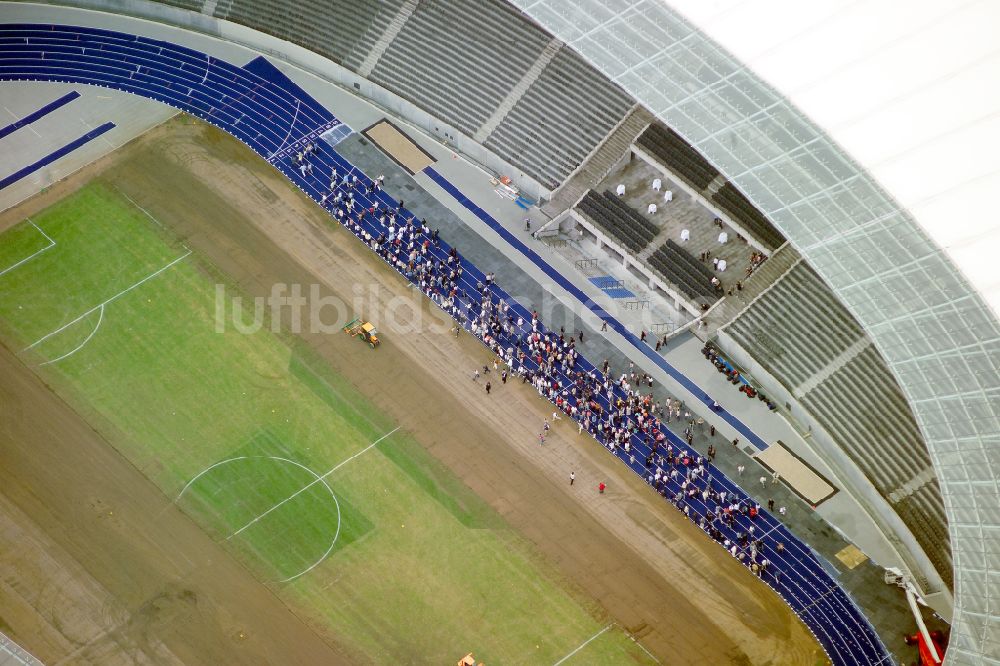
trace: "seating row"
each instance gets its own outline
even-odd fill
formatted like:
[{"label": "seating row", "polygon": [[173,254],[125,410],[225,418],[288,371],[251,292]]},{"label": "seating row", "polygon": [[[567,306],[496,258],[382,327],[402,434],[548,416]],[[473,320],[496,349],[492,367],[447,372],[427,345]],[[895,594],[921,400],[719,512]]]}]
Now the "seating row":
[{"label": "seating row", "polygon": [[950,541],[940,488],[936,478],[893,506],[907,525],[921,525],[926,527],[915,535],[935,567],[949,586],[953,585],[953,572],[952,559],[949,545]]},{"label": "seating row", "polygon": [[701,304],[711,304],[720,298],[720,291],[713,286],[711,282],[713,275],[712,271],[685,250],[670,239],[649,257],[650,266],[661,273],[666,280],[674,284],[690,298]]},{"label": "seating row", "polygon": [[[882,357],[844,307],[805,262],[797,264],[735,320],[725,330],[793,394],[798,390],[802,404],[838,445],[853,459],[881,495],[888,499],[926,471],[932,465],[920,431],[906,399]],[[948,541],[940,538],[946,531],[941,495],[928,492],[921,494],[921,519],[906,522],[926,552],[938,562],[951,562]],[[950,577],[950,566],[937,567],[942,576]],[[938,522],[924,522],[936,514]]]},{"label": "seating row", "polygon": [[763,244],[772,249],[779,247],[785,240],[781,234],[765,216],[730,182],[726,182],[719,190],[712,195],[712,200],[716,203],[738,223]]},{"label": "seating row", "polygon": [[630,97],[571,50],[564,47],[555,56],[486,140],[485,145],[553,190],[564,181],[626,116],[634,103]]},{"label": "seating row", "polygon": [[635,142],[659,160],[676,175],[684,179],[697,190],[704,190],[719,174],[718,170],[713,166],[697,151],[675,132],[659,123],[653,122]]},{"label": "seating row", "polygon": [[659,230],[656,226],[609,191],[599,195],[591,190],[584,197],[578,205],[579,210],[632,252],[640,252],[656,235]]},{"label": "seating row", "polygon": [[203,0],[159,0],[164,4],[193,11],[200,12],[204,4]]},{"label": "seating row", "polygon": [[470,136],[479,129],[534,63],[550,39],[541,29],[527,22],[506,3],[493,0],[437,0],[420,3],[378,62],[371,74],[372,79]]},{"label": "seating row", "polygon": [[[288,3],[275,0],[233,0],[216,4],[214,16],[232,21],[300,45],[352,70],[356,70],[403,4],[404,0],[324,0],[302,3]],[[201,11],[203,3],[197,1],[195,11]],[[186,0],[173,0],[179,4],[193,4]]]},{"label": "seating row", "polygon": [[[888,498],[930,468],[932,464],[909,405],[896,384],[883,360],[874,347],[868,347],[804,397],[803,404],[813,413],[824,427],[850,454],[859,464],[880,494]],[[921,520],[908,524],[925,551],[940,561],[950,561],[950,551],[947,538],[941,540],[940,535],[946,532],[944,510],[940,494],[935,494],[921,493]],[[937,515],[937,522],[924,522],[931,515]],[[950,564],[943,570],[939,568],[943,576],[951,569]]]},{"label": "seating row", "polygon": [[769,370],[786,386],[797,387],[819,372],[845,350],[862,338],[863,331],[813,270],[803,261],[795,266],[757,300],[744,314],[729,325],[729,333],[742,342],[759,341],[769,337],[775,341],[781,353],[766,354]]}]

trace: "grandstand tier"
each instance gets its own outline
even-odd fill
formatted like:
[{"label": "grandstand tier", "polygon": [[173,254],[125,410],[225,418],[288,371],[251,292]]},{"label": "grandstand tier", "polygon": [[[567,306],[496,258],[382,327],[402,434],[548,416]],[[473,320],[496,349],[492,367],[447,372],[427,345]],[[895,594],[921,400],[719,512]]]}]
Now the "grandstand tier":
[{"label": "grandstand tier", "polygon": [[[302,46],[352,70],[356,71],[367,54],[404,3],[404,0],[316,0],[300,3],[283,3],[276,0],[223,0],[215,6],[214,16],[232,21]],[[174,0],[169,4],[177,4],[200,12],[205,3],[185,0]]]},{"label": "grandstand tier", "polygon": [[622,201],[612,193],[607,191],[601,194],[589,190],[578,205],[578,209],[597,226],[602,229],[633,252],[638,252],[645,248],[656,235],[658,230],[656,226]]},{"label": "grandstand tier", "polygon": [[794,395],[832,438],[851,457],[879,493],[897,510],[946,582],[951,583],[951,557],[942,498],[931,471],[931,461],[911,409],[886,364],[865,333],[805,261],[790,270],[725,328],[726,332]]},{"label": "grandstand tier", "polygon": [[553,190],[559,186],[614,129],[628,114],[634,103],[628,95],[601,75],[570,49],[562,49],[488,138],[484,144]]},{"label": "grandstand tier", "polygon": [[470,136],[474,135],[534,63],[550,39],[542,30],[524,21],[506,3],[471,0],[436,0],[418,4],[414,12],[379,60],[371,74],[372,79]]},{"label": "grandstand tier", "polygon": [[783,236],[765,216],[730,182],[726,182],[719,190],[712,195],[712,201],[719,205],[732,219],[768,247],[775,248],[781,245],[784,241]]},{"label": "grandstand tier", "polygon": [[654,121],[635,142],[677,176],[685,181],[697,191],[704,190],[719,174],[718,170],[674,131]]},{"label": "grandstand tier", "polygon": [[710,269],[673,241],[668,239],[665,244],[658,248],[649,258],[649,264],[669,282],[674,284],[692,300],[702,304],[709,304],[717,300],[720,296],[719,291],[712,286],[711,281],[714,275]]}]

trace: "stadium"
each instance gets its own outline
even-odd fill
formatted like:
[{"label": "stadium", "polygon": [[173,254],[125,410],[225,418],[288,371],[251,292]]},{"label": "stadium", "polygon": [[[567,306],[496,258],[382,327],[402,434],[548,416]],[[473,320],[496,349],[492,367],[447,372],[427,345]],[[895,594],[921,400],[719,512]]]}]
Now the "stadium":
[{"label": "stadium", "polygon": [[994,257],[1000,230],[989,211],[997,184],[997,8],[990,2],[745,3],[734,0],[60,0],[0,5],[0,665],[85,664],[1000,664],[1000,457],[1000,283]]}]

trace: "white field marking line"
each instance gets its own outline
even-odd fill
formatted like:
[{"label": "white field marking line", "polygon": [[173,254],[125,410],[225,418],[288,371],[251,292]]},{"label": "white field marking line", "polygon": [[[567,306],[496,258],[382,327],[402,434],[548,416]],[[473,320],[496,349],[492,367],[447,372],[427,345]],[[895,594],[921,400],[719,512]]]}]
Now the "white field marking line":
[{"label": "white field marking line", "polygon": [[755,538],[758,538],[762,540],[783,525],[780,521],[777,521],[775,525],[769,530],[765,533]]},{"label": "white field marking line", "polygon": [[656,664],[661,664],[661,662],[641,644],[638,640],[634,638],[634,636],[629,635],[630,640],[631,640],[651,658]]},{"label": "white field marking line", "polygon": [[267,158],[267,160],[271,160],[274,156],[283,150],[289,139],[294,128],[301,105],[300,99],[296,99],[296,105],[294,115],[293,113],[293,118],[286,136],[280,146],[273,151]]},{"label": "white field marking line", "polygon": [[166,265],[127,288],[119,292],[108,299],[88,310],[70,322],[38,339],[22,351],[26,351],[36,346],[42,342],[68,328],[96,310],[105,306],[127,293],[162,273],[191,254],[191,250],[188,250],[185,254],[175,259]]},{"label": "white field marking line", "polygon": [[9,267],[0,271],[0,276],[1,276],[10,271],[25,263],[39,254],[55,246],[56,242],[49,236],[29,218],[26,218],[31,225],[49,241],[49,245],[40,249],[29,256],[21,260]]},{"label": "white field marking line", "polygon": [[241,460],[256,459],[268,459],[282,461],[299,467],[316,478],[313,483],[321,482],[327,489],[334,501],[337,512],[338,524],[335,533],[327,550],[310,566],[304,570],[290,577],[275,582],[282,583],[289,582],[303,576],[323,562],[330,554],[338,541],[342,523],[342,516],[339,501],[328,483],[312,469],[296,461],[278,456],[238,456],[220,461],[208,467],[200,472],[187,483],[173,501],[175,505],[187,490],[200,478],[215,468],[225,464]]},{"label": "white field marking line", "polygon": [[[9,107],[4,106],[4,108],[17,122],[23,119],[8,108]],[[34,129],[30,123],[24,127],[26,127],[35,134],[39,138],[43,137]]]},{"label": "white field marking line", "polygon": [[[96,128],[81,117],[79,119],[81,123],[87,131],[88,133],[94,130]],[[109,141],[106,136],[107,132],[103,132],[100,137],[107,145],[113,149],[117,147]]]},{"label": "white field marking line", "polygon": [[231,534],[227,539],[227,541],[238,535],[267,515],[304,492],[316,483],[320,482],[344,465],[368,451],[400,429],[401,425],[377,439],[364,449],[346,459],[318,478],[301,489],[270,508]]},{"label": "white field marking line", "polygon": [[52,364],[62,360],[82,349],[96,333],[100,326],[103,320],[105,309],[105,305],[100,305],[99,310],[100,314],[97,323],[91,333],[75,348],[71,351],[64,354],[54,359],[49,360],[39,364],[41,366]]},{"label": "white field marking line", "polygon": [[571,652],[552,665],[554,666],[558,666],[567,660],[581,650],[591,642],[595,640],[614,626],[614,623],[607,626],[585,641]]},{"label": "white field marking line", "polygon": [[[316,481],[322,482],[329,492],[335,503],[338,522],[336,530],[332,540],[326,551],[310,566],[304,570],[292,576],[276,582],[283,583],[290,582],[308,573],[322,563],[327,558],[334,548],[338,540],[342,524],[342,519],[340,506],[336,496],[332,489],[326,481],[309,468],[293,461],[288,461],[301,467],[312,475],[316,477]],[[278,459],[285,460],[283,458]]]},{"label": "white field marking line", "polygon": [[144,213],[150,220],[158,226],[161,227],[164,226],[144,208],[136,202],[128,195],[124,192],[120,190],[117,186],[113,186],[116,190],[134,206]]}]

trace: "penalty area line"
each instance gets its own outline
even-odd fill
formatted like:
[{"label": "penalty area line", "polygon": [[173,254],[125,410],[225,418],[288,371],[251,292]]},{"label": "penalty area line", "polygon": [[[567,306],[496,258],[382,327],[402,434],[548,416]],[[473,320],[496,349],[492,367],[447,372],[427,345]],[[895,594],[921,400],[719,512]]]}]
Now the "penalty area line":
[{"label": "penalty area line", "polygon": [[99,309],[103,310],[105,306],[172,267],[190,255],[192,253],[189,249],[185,254],[175,259],[166,265],[101,303],[88,310],[76,318],[57,329],[43,336],[28,346],[22,351],[26,351],[33,348],[44,341],[68,328]]},{"label": "penalty area line", "polygon": [[38,250],[27,257],[8,267],[0,271],[0,276],[1,276],[29,261],[36,256],[50,249],[56,245],[56,242],[47,234],[34,222],[30,218],[26,218],[27,222],[39,232],[50,244]]},{"label": "penalty area line", "polygon": [[334,472],[352,460],[362,455],[399,430],[402,426],[398,426],[377,439],[365,448],[341,462],[325,473],[306,485],[302,488],[257,516],[227,537],[227,541],[238,535],[269,514],[301,494],[316,484],[322,482]]},{"label": "penalty area line", "polygon": [[117,191],[135,207],[148,217],[151,221],[159,227],[164,227],[161,223],[144,208],[141,206],[126,193],[116,186],[113,186]]},{"label": "penalty area line", "polygon": [[584,642],[575,649],[553,664],[553,666],[558,666],[562,664],[589,644],[605,633],[613,627],[615,623],[611,623],[602,629]]}]

